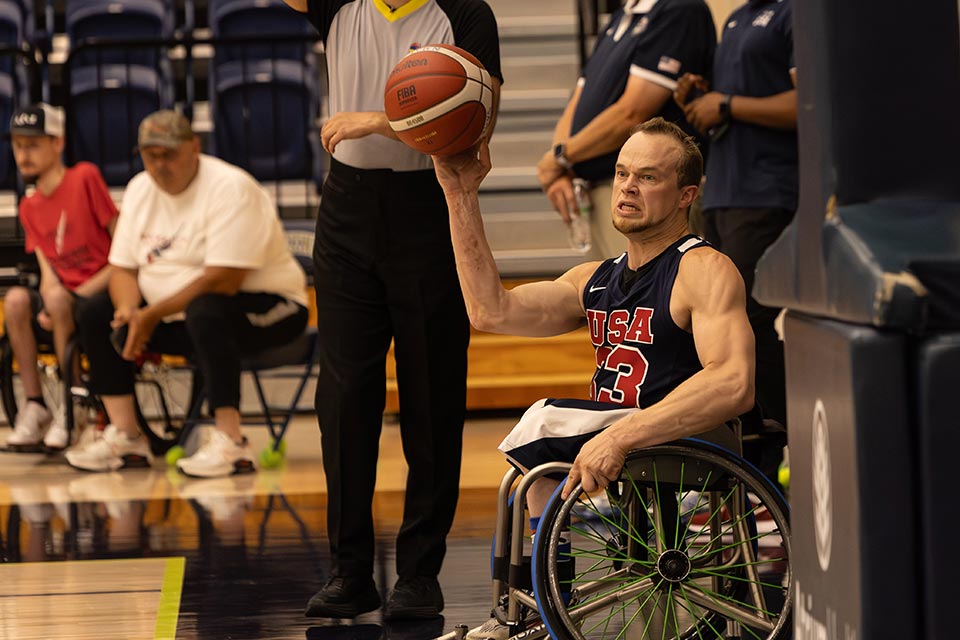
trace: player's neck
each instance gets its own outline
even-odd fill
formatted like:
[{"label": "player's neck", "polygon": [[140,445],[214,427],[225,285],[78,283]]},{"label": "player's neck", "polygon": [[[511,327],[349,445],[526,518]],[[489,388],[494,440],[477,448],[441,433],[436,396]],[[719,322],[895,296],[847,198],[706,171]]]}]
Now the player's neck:
[{"label": "player's neck", "polygon": [[629,268],[635,270],[657,257],[667,248],[689,233],[685,217],[677,216],[667,224],[653,229],[648,229],[628,237],[627,251]]},{"label": "player's neck", "polygon": [[62,181],[65,174],[66,169],[63,163],[56,163],[36,179],[36,187],[39,192],[45,196],[49,196],[55,191]]}]

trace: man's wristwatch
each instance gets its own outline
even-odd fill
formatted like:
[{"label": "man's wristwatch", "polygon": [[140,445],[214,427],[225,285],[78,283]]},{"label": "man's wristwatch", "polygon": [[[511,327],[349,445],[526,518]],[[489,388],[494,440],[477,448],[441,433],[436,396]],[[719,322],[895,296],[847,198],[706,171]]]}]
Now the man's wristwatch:
[{"label": "man's wristwatch", "polygon": [[730,120],[731,116],[730,108],[730,104],[732,96],[725,93],[721,98],[718,109],[719,109],[719,114],[722,122],[726,122]]},{"label": "man's wristwatch", "polygon": [[573,165],[566,156],[566,150],[565,143],[557,143],[553,148],[553,153],[554,159],[558,166],[566,170],[571,170]]}]

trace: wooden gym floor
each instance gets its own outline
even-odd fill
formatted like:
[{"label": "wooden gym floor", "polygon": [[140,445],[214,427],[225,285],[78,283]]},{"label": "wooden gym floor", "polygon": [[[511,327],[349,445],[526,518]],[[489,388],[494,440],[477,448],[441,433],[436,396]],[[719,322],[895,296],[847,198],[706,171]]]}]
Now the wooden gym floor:
[{"label": "wooden gym floor", "polygon": [[[447,605],[442,618],[422,623],[384,625],[378,611],[349,622],[303,617],[304,603],[325,582],[328,564],[325,515],[326,498],[316,422],[312,416],[300,417],[288,432],[288,458],[283,468],[223,479],[197,480],[185,478],[156,460],[152,469],[92,475],[72,470],[58,457],[0,452],[0,640],[181,638],[195,640],[307,638],[318,640],[431,639],[462,623],[472,627],[486,620],[490,607],[489,552],[497,485],[507,465],[495,449],[517,416],[471,418],[466,427],[460,504],[441,578]],[[394,580],[393,538],[401,520],[405,472],[396,425],[384,423],[374,514],[378,537],[376,579],[385,597]],[[266,428],[245,427],[257,451],[267,444]],[[11,431],[1,427],[0,442]]]}]

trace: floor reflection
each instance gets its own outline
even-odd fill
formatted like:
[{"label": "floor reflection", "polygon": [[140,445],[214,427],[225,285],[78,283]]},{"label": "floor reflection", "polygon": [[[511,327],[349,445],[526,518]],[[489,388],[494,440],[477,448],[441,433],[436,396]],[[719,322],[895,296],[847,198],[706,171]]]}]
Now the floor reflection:
[{"label": "floor reflection", "polygon": [[[450,630],[457,624],[478,624],[487,616],[489,544],[486,529],[493,520],[494,489],[467,489],[461,508],[466,513],[451,536],[444,572],[440,577],[447,602],[446,616],[427,621],[385,624],[377,611],[351,621],[309,619],[302,616],[306,600],[325,583],[328,564],[325,515],[326,498],[324,494],[264,492],[264,479],[258,474],[211,480],[193,480],[172,472],[152,468],[146,471],[82,475],[78,474],[8,477],[9,504],[0,504],[0,556],[6,563],[49,562],[73,560],[186,557],[175,638],[192,639],[258,639],[276,638],[429,640]],[[379,531],[375,578],[384,600],[394,581],[393,531],[388,525]],[[116,584],[98,584],[97,562],[89,564],[89,592],[108,595]],[[59,608],[61,626],[72,616],[68,606]],[[109,606],[100,614],[109,626]],[[377,522],[395,522],[395,513]],[[477,507],[489,504],[488,514]],[[384,502],[396,502],[392,497],[381,497]],[[50,637],[88,637],[60,635]]]}]

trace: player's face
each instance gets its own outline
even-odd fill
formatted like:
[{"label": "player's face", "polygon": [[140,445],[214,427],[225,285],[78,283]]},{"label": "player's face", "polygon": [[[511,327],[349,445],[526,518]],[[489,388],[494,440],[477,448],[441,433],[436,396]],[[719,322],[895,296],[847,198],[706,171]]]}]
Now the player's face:
[{"label": "player's face", "polygon": [[176,195],[184,191],[192,181],[198,171],[199,153],[199,140],[195,139],[183,142],[177,148],[170,148],[158,146],[142,147],[140,151],[145,170],[160,188],[171,195]]},{"label": "player's face", "polygon": [[37,178],[56,165],[59,161],[60,155],[63,149],[63,139],[49,136],[33,136],[13,135],[11,139],[15,162],[22,177],[29,181]]},{"label": "player's face", "polygon": [[678,187],[677,166],[681,153],[677,142],[667,135],[639,133],[632,136],[623,146],[617,161],[613,185],[611,208],[614,227],[622,233],[629,234],[656,229],[674,222],[674,216],[684,215],[680,207],[688,207],[697,190],[692,187]]}]

